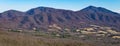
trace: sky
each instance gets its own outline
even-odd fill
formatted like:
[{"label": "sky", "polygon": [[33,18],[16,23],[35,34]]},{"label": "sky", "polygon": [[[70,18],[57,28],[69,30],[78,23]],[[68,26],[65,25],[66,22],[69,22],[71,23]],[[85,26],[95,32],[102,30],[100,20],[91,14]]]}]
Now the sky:
[{"label": "sky", "polygon": [[76,11],[80,10],[91,5],[94,6],[98,7],[102,7],[106,8],[115,12],[119,12],[120,14],[120,0],[0,0],[0,12],[3,12],[9,10],[16,10],[25,12],[26,11],[32,8],[41,7],[39,6],[50,7],[59,9],[63,9]]}]

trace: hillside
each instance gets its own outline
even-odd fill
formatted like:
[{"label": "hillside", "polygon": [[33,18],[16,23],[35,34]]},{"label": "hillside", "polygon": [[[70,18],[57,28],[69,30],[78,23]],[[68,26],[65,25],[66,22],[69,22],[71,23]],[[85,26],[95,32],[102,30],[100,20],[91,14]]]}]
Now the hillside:
[{"label": "hillside", "polygon": [[39,7],[31,9],[25,12],[18,11],[14,10],[9,10],[2,13],[0,13],[0,29],[3,30],[8,30],[10,29],[17,30],[21,29],[19,30],[33,30],[33,28],[37,28],[36,29],[48,31],[50,25],[54,25],[55,24],[59,26],[61,30],[65,28],[76,29],[84,28],[89,27],[91,26],[89,25],[97,25],[105,27],[110,27],[115,30],[118,31],[120,30],[119,27],[120,29],[120,14],[116,13],[101,7],[89,6],[79,11],[74,11],[68,10],[58,9],[46,7]]}]

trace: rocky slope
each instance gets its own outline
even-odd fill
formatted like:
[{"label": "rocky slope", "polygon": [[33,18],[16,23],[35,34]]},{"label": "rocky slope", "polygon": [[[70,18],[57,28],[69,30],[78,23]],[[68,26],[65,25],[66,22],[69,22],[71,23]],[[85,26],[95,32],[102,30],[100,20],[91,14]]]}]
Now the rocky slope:
[{"label": "rocky slope", "polygon": [[58,25],[61,29],[66,28],[75,28],[79,29],[80,28],[89,27],[91,25],[96,25],[108,27],[112,27],[114,29],[118,31],[120,30],[119,27],[120,29],[120,14],[116,13],[101,7],[89,6],[79,11],[74,11],[68,10],[58,9],[46,7],[39,7],[31,9],[25,12],[15,11],[17,10],[12,10],[6,11],[2,13],[0,13],[0,28],[3,29],[31,29],[35,28],[39,29],[43,29],[47,30],[49,27],[49,26],[54,24]]}]

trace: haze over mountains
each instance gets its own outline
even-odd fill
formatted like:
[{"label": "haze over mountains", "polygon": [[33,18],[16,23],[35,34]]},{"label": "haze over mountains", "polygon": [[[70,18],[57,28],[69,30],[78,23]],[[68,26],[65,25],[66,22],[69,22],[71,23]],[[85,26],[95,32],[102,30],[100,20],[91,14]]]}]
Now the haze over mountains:
[{"label": "haze over mountains", "polygon": [[26,12],[24,12],[13,10],[6,11],[2,13],[0,13],[0,28],[3,29],[31,29],[35,28],[42,29],[47,29],[49,26],[50,25],[56,24],[61,27],[64,28],[80,28],[87,27],[91,25],[95,25],[104,26],[110,27],[118,31],[120,30],[119,27],[120,29],[120,14],[113,12],[107,9],[101,7],[89,6],[79,11],[74,11],[68,10],[58,9],[46,7],[39,7],[31,9]]}]

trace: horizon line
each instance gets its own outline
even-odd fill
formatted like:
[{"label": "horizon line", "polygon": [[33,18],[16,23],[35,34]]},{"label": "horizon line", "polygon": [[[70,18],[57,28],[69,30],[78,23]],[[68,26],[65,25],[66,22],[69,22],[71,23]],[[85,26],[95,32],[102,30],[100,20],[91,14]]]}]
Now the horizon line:
[{"label": "horizon line", "polygon": [[[97,7],[98,9],[98,6],[89,5],[89,6],[83,8],[78,10],[67,9],[65,8],[66,9],[62,8],[58,8],[45,6],[40,6],[32,8],[30,8],[27,10],[28,9],[24,10],[12,9],[4,10],[6,11],[1,11],[0,13],[3,13],[7,11],[13,10],[13,11],[26,12],[32,9],[39,8],[40,7],[49,8],[62,10],[66,10],[76,12],[88,7],[92,6],[93,7]],[[120,13],[120,12],[109,10],[111,9],[104,8],[113,12]],[[100,7],[103,8],[105,7]]]}]

